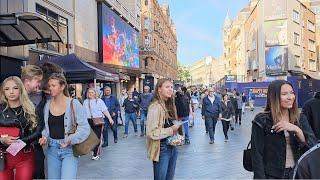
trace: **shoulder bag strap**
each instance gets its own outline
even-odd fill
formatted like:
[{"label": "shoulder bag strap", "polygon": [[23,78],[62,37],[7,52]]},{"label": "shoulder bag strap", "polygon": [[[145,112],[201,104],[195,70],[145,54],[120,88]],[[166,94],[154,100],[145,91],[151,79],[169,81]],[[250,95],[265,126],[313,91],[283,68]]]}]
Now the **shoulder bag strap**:
[{"label": "shoulder bag strap", "polygon": [[76,126],[76,118],[74,109],[73,100],[75,99],[72,99],[70,103],[71,118],[73,126]]},{"label": "shoulder bag strap", "polygon": [[93,118],[91,110],[90,99],[88,99],[89,113],[90,111],[91,118]]}]

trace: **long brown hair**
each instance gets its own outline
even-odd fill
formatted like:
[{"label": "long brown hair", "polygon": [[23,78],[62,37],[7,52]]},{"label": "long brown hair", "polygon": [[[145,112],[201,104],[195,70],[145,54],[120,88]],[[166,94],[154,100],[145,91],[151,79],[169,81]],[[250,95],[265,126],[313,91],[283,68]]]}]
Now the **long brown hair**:
[{"label": "long brown hair", "polygon": [[162,87],[165,82],[169,82],[172,83],[171,80],[167,79],[163,78],[165,79],[159,79],[157,83],[155,89],[155,93],[154,98],[152,103],[158,102],[159,103],[164,106],[166,113],[166,118],[171,119],[177,119],[176,107],[175,106],[174,98],[173,96],[169,98],[165,101],[162,99],[159,93],[159,89]]},{"label": "long brown hair", "polygon": [[65,86],[63,90],[63,94],[67,97],[70,97],[68,90],[68,86],[65,76],[61,73],[54,73],[48,78],[48,82],[50,80],[58,80],[61,87],[62,86],[64,85]]},{"label": "long brown hair", "polygon": [[5,97],[4,89],[7,82],[9,81],[13,81],[18,86],[19,90],[19,101],[22,107],[24,114],[24,115],[27,120],[31,125],[32,128],[35,128],[37,125],[37,118],[34,105],[29,98],[24,86],[20,78],[16,76],[11,76],[7,78],[2,82],[1,91],[1,98],[0,102],[3,102],[5,105],[5,110],[9,108],[9,104],[7,98],[8,97]]},{"label": "long brown hair", "polygon": [[[281,109],[281,102],[280,104],[281,98],[281,87],[286,84],[291,86],[294,92],[294,89],[291,83],[287,81],[283,80],[276,80],[272,82],[271,82],[269,86],[268,87],[267,100],[267,104],[265,110],[265,112],[270,112],[272,116],[273,122],[274,125],[280,121],[280,117],[283,115]],[[289,122],[293,124],[297,124],[298,122],[299,115],[297,102],[295,96],[295,99],[292,108],[288,109],[289,111]],[[296,95],[295,91],[294,94]]]}]

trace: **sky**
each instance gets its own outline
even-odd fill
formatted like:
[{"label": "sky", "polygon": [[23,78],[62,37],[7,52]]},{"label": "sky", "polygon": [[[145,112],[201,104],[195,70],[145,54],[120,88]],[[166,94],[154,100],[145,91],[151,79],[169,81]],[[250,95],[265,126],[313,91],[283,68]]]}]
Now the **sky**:
[{"label": "sky", "polygon": [[237,16],[238,12],[246,6],[249,2],[249,0],[158,0],[160,5],[164,3],[169,4],[170,12],[171,17],[177,28],[178,50],[178,61],[185,65],[189,65],[207,56],[220,57],[223,53],[223,25],[227,12],[229,12],[229,16],[232,20]]}]

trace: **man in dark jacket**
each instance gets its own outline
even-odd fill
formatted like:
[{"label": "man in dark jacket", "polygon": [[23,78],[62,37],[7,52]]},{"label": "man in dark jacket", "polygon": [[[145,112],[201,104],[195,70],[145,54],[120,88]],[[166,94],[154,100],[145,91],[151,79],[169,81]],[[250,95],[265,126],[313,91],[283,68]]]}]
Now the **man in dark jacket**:
[{"label": "man in dark jacket", "polygon": [[201,114],[202,114],[202,118],[205,119],[205,123],[207,123],[210,139],[210,144],[213,144],[214,142],[215,127],[217,122],[218,118],[221,118],[221,113],[222,111],[221,106],[221,102],[214,94],[214,90],[212,89],[209,90],[209,95],[204,98],[203,101],[202,109]]},{"label": "man in dark jacket", "polygon": [[189,125],[189,116],[191,109],[191,100],[187,94],[187,88],[183,87],[182,86],[182,90],[178,90],[176,93],[175,99],[175,103],[177,111],[178,118],[185,122],[183,125],[185,137],[185,144],[190,144]]},{"label": "man in dark jacket", "polygon": [[306,115],[308,121],[317,139],[320,140],[320,91],[318,92],[316,92],[315,97],[307,101],[304,105],[302,109],[302,113]]},{"label": "man in dark jacket", "polygon": [[300,157],[296,166],[294,170],[294,173],[293,178],[296,179],[320,179],[320,173],[319,169],[320,165],[320,142]]},{"label": "man in dark jacket", "polygon": [[113,122],[112,126],[108,120],[105,120],[105,126],[103,132],[103,136],[104,142],[102,146],[103,147],[109,146],[108,145],[108,126],[113,132],[114,139],[114,143],[118,143],[117,130],[117,124],[118,114],[120,111],[120,106],[119,102],[117,98],[111,94],[112,92],[111,88],[109,86],[105,86],[107,87],[104,87],[104,95],[102,98],[102,99],[106,105],[110,114],[112,118],[114,123]]},{"label": "man in dark jacket", "polygon": [[150,92],[150,87],[148,86],[144,86],[144,93],[141,94],[139,98],[140,112],[140,120],[141,132],[140,136],[144,136],[145,132],[145,122],[147,118],[148,108],[151,103],[151,102],[153,98],[153,94],[151,93]]}]

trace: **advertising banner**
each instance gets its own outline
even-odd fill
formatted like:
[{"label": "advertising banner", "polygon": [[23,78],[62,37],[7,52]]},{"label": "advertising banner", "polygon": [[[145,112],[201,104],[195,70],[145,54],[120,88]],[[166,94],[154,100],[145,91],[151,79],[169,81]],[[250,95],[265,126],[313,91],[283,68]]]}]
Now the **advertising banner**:
[{"label": "advertising banner", "polygon": [[269,20],[284,19],[287,17],[287,0],[265,0],[264,3],[264,8],[265,20]]},{"label": "advertising banner", "polygon": [[288,69],[288,48],[285,46],[275,46],[273,47],[266,47],[265,50],[266,71],[266,75],[270,75],[271,76],[276,75],[280,75],[285,74]]},{"label": "advertising banner", "polygon": [[279,20],[275,21],[268,21],[264,23],[265,27],[265,46],[274,46],[283,45],[287,45],[287,21],[285,20]]},{"label": "advertising banner", "polygon": [[139,61],[138,32],[133,28],[114,12],[108,8],[105,4],[102,3],[102,20],[101,24],[102,32],[102,53],[103,63],[107,64],[118,65],[133,68],[139,68]]}]

